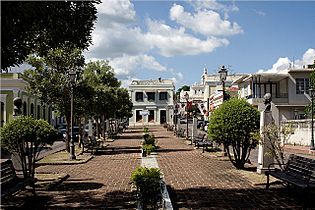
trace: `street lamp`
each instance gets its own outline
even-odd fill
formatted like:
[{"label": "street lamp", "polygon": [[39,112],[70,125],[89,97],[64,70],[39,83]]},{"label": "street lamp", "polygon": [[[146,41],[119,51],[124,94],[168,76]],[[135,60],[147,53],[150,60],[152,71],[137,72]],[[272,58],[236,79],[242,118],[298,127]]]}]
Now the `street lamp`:
[{"label": "street lamp", "polygon": [[220,72],[218,72],[220,76],[220,80],[222,83],[223,100],[224,103],[225,98],[226,100],[225,87],[225,83],[228,71],[227,73],[227,70],[224,65],[223,65],[219,71]]},{"label": "street lamp", "polygon": [[309,94],[311,98],[311,145],[310,149],[313,150],[315,150],[314,143],[314,101],[315,93],[315,89],[311,88],[310,90],[309,88]]},{"label": "street lamp", "polygon": [[[222,102],[223,104],[226,98],[225,89],[225,83],[227,76],[227,70],[223,64],[222,66],[218,73],[219,73],[221,82],[222,82],[222,89],[223,97]],[[226,150],[226,146],[227,145],[223,144],[224,150],[224,156],[227,156]]]},{"label": "street lamp", "polygon": [[189,137],[188,124],[188,105],[189,95],[187,91],[184,96],[186,100],[186,139],[190,138]]},{"label": "street lamp", "polygon": [[70,138],[70,160],[74,160],[76,159],[75,152],[75,148],[73,136],[74,132],[73,131],[73,90],[77,77],[77,72],[75,70],[71,70],[68,74],[70,82],[71,92],[71,114],[70,125],[71,129]]}]

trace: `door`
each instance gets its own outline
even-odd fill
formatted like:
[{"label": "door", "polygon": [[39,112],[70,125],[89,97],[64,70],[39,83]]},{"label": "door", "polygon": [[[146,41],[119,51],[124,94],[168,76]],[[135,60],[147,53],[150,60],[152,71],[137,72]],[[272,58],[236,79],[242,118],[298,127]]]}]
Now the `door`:
[{"label": "door", "polygon": [[166,123],[166,110],[160,110],[160,124],[162,124]]}]

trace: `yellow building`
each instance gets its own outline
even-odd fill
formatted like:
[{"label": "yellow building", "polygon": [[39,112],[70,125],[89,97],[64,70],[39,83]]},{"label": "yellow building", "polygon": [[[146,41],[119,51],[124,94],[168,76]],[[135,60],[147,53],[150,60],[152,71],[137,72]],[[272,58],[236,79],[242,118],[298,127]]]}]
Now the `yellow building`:
[{"label": "yellow building", "polygon": [[13,100],[18,97],[22,100],[21,114],[27,116],[31,116],[37,119],[42,119],[46,120],[51,124],[52,115],[52,111],[51,107],[46,104],[41,102],[36,96],[30,94],[27,90],[28,82],[22,79],[21,74],[15,73],[0,73],[0,88],[1,86],[0,92],[1,106],[0,123],[1,127],[8,122],[13,119],[13,115],[14,109]]}]

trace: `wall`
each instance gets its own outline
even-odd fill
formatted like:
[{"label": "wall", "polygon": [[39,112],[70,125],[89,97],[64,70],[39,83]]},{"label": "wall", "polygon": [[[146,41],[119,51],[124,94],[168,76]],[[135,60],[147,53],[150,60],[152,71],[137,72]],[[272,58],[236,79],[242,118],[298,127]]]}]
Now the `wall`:
[{"label": "wall", "polygon": [[[288,125],[292,126],[292,132],[288,139],[285,143],[288,144],[293,144],[298,145],[309,146],[311,141],[311,120],[309,119],[305,120],[293,120],[287,121],[282,123],[281,126],[288,126]],[[315,122],[314,125],[315,127]]]}]

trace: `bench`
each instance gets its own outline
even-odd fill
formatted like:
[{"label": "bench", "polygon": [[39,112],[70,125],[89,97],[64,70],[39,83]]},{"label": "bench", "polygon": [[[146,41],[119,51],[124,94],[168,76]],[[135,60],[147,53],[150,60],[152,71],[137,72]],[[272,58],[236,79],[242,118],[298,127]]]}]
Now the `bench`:
[{"label": "bench", "polygon": [[176,132],[176,136],[179,137],[185,137],[185,129],[179,128]]},{"label": "bench", "polygon": [[102,144],[101,146],[102,142],[101,141],[97,141],[95,136],[91,136],[93,137],[85,137],[83,140],[83,152],[86,148],[86,152],[91,152],[92,154],[97,153],[99,149],[102,149]]},{"label": "bench", "polygon": [[27,186],[31,186],[33,195],[36,195],[35,190],[35,183],[37,179],[31,177],[27,178],[22,178],[18,177],[14,168],[13,165],[12,161],[9,159],[2,162],[1,163],[1,200],[13,195],[16,193],[26,189]]},{"label": "bench", "polygon": [[282,170],[278,168],[275,168],[271,169],[271,165],[276,165],[276,163],[273,163],[268,166],[268,171],[266,171],[267,179],[266,189],[268,189],[270,185],[269,176],[272,176],[283,181],[287,184],[296,186],[297,187],[307,190],[311,188],[315,188],[315,160],[310,158],[302,157],[297,155],[291,154],[285,166]]},{"label": "bench", "polygon": [[168,123],[167,127],[167,131],[173,131],[174,129],[174,125],[169,125]]},{"label": "bench", "polygon": [[202,147],[203,149],[203,154],[205,150],[206,149],[210,146],[213,146],[212,141],[209,141],[206,136],[206,134],[200,134],[196,137],[194,137],[193,142],[197,148]]}]

